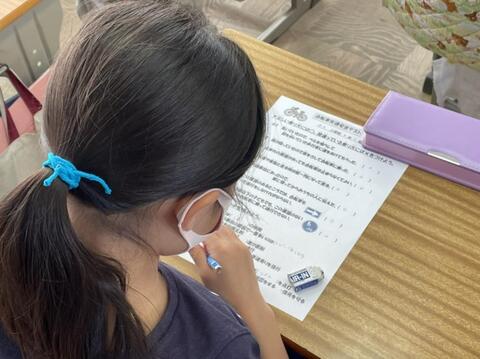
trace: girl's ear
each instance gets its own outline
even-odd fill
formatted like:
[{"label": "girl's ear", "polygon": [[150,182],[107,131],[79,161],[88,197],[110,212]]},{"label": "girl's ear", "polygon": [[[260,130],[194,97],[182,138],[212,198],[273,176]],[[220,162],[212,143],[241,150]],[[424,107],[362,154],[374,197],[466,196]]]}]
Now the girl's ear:
[{"label": "girl's ear", "polygon": [[[184,219],[182,223],[182,229],[187,230],[192,230],[195,223],[196,217],[202,210],[208,207],[213,205],[218,199],[221,194],[217,191],[213,191],[208,193],[195,200],[190,206],[186,208],[186,212],[184,216]],[[180,206],[177,215],[181,210],[181,208],[187,204],[184,202],[183,206]]]}]

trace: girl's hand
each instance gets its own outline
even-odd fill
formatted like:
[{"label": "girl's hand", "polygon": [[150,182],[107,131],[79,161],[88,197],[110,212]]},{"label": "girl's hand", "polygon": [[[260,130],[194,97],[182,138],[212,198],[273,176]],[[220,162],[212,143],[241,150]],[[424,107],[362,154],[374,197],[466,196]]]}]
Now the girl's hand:
[{"label": "girl's hand", "polygon": [[[245,322],[261,347],[261,359],[288,359],[272,309],[265,302],[260,292],[251,255],[248,248],[228,226],[222,226],[220,230],[211,236],[204,243],[205,248],[198,246],[191,249],[190,253],[197,266],[198,271],[206,287],[222,296],[237,312]],[[216,272],[208,266],[206,257],[207,253],[219,262],[222,266],[221,272]]]},{"label": "girl's hand", "polygon": [[[210,236],[204,243],[204,248],[197,246],[191,249],[190,253],[197,267],[197,270],[205,286],[222,297],[242,316],[246,315],[260,307],[265,307],[265,302],[260,292],[251,255],[249,249],[236,235],[230,227],[224,225],[215,233]],[[206,257],[207,253],[220,263],[222,268],[218,273],[208,266]]]}]

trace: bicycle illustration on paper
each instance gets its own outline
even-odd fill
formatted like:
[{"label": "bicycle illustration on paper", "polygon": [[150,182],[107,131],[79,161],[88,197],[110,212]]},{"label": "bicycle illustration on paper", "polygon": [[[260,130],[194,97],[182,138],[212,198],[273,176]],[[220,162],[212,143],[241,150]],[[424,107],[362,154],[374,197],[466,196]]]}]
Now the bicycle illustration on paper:
[{"label": "bicycle illustration on paper", "polygon": [[299,109],[299,107],[292,107],[290,108],[289,108],[284,111],[284,115],[289,117],[293,117],[298,120],[301,121],[306,121],[308,118],[304,111]]}]

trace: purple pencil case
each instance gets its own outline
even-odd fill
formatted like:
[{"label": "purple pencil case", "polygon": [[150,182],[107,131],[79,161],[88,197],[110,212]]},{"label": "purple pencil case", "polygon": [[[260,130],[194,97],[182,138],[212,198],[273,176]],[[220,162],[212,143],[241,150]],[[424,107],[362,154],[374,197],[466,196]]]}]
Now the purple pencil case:
[{"label": "purple pencil case", "polygon": [[365,134],[363,145],[368,149],[388,156],[470,187],[480,191],[480,120],[479,120],[390,91],[371,116],[364,127]]}]

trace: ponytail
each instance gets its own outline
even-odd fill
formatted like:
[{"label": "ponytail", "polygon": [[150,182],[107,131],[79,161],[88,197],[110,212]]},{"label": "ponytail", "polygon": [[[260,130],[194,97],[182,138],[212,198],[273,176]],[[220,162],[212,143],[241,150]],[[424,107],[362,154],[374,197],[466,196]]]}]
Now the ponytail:
[{"label": "ponytail", "polygon": [[[126,299],[126,274],[119,263],[88,250],[85,244],[92,238],[77,238],[68,214],[67,195],[100,212],[129,215],[167,199],[198,193],[211,188],[225,188],[235,183],[253,163],[259,150],[265,129],[265,115],[262,92],[254,68],[244,51],[212,29],[202,13],[175,1],[148,1],[126,0],[107,5],[88,17],[78,33],[58,56],[50,78],[44,105],[42,134],[49,149],[67,159],[85,173],[80,174],[68,165],[65,173],[70,193],[56,164],[23,182],[0,205],[0,326],[19,346],[26,358],[70,359],[99,358],[147,358],[148,348],[142,323]],[[114,191],[107,197],[100,187],[101,182],[92,184],[85,172],[102,177]],[[52,175],[61,177],[46,188],[43,182]]]},{"label": "ponytail", "polygon": [[146,338],[140,321],[127,301],[125,295],[126,282],[125,275],[119,263],[91,252],[77,238],[70,221],[67,206],[68,187],[60,181],[55,181],[49,188],[43,187],[43,182],[51,172],[46,169],[25,181],[0,203],[0,321],[4,331],[18,344],[24,356],[28,358],[75,359],[108,357],[117,358],[146,358]]}]

